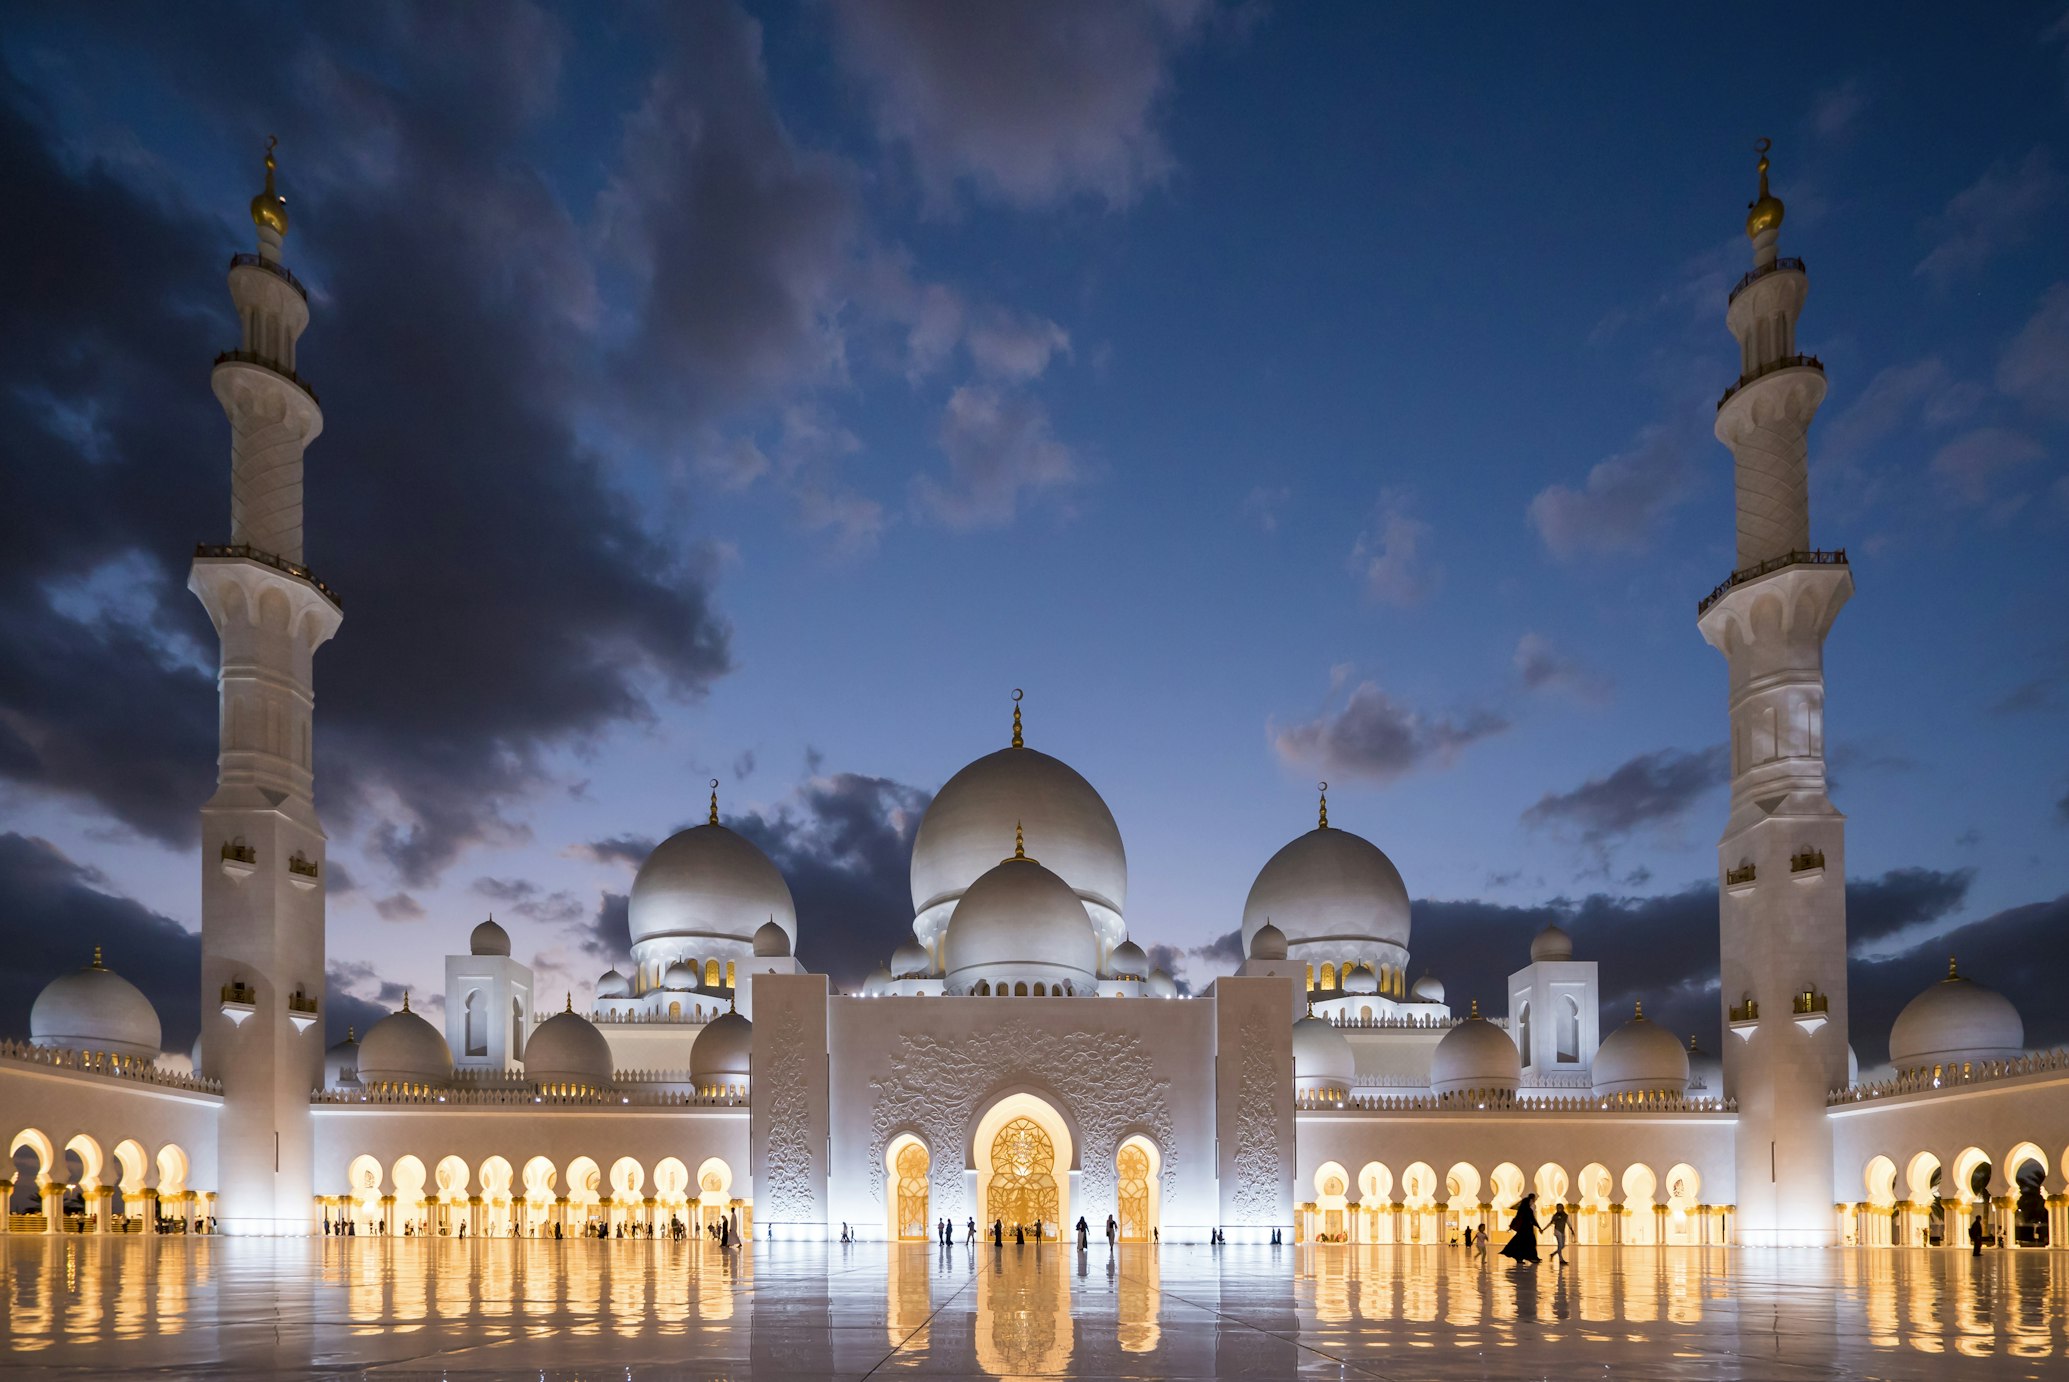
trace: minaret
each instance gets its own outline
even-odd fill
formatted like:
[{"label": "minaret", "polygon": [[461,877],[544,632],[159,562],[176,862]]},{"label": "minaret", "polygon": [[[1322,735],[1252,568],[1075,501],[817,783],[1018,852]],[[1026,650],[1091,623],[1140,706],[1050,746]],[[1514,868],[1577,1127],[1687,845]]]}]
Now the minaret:
[{"label": "minaret", "polygon": [[1776,253],[1784,206],[1768,189],[1767,141],[1761,140],[1758,196],[1747,219],[1754,267],[1731,292],[1726,323],[1741,345],[1741,376],[1719,403],[1714,433],[1734,453],[1737,503],[1737,570],[1699,605],[1699,630],[1729,661],[1731,812],[1719,844],[1722,1004],[1726,1010],[1725,1092],[1738,1101],[1736,1198],[1740,1241],[1753,1244],[1830,1244],[1835,1238],[1833,1144],[1826,1112],[1826,1093],[1847,1081],[1847,995],[1843,817],[1829,801],[1824,757],[1822,653],[1827,632],[1854,588],[1844,552],[1811,548],[1806,460],[1807,431],[1827,388],[1820,361],[1796,352],[1795,328],[1808,288],[1803,262]]},{"label": "minaret", "polygon": [[312,1091],[321,1083],[326,840],[312,801],[313,654],[342,621],[338,597],[303,565],[303,453],[323,427],[317,399],[295,370],[296,344],[309,319],[306,292],[280,260],[288,220],[269,139],[264,190],[251,203],[258,252],[233,255],[227,278],[243,330],[240,347],[217,357],[211,381],[231,427],[231,543],[197,546],[188,584],[207,609],[220,639],[218,788],[202,810],[202,1073],[222,1081],[225,1100],[219,1124],[219,1228],[226,1233],[308,1233],[314,1229]]}]

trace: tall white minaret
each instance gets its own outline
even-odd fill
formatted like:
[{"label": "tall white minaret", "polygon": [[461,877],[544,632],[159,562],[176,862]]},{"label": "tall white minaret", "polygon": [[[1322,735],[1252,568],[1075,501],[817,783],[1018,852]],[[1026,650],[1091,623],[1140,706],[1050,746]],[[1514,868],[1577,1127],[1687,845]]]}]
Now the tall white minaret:
[{"label": "tall white minaret", "polygon": [[220,640],[219,786],[202,811],[202,1072],[224,1083],[219,1133],[219,1228],[228,1233],[308,1233],[315,1229],[311,1092],[320,1084],[323,1043],[325,837],[312,801],[313,654],[342,621],[338,597],[303,564],[303,454],[324,421],[315,396],[295,370],[295,346],[309,319],[306,292],[280,260],[288,220],[269,139],[264,190],[251,202],[258,252],[234,255],[227,277],[242,326],[242,345],[217,357],[211,381],[232,429],[231,543],[197,547],[188,585],[207,608]]},{"label": "tall white minaret", "polygon": [[1728,660],[1732,805],[1719,846],[1722,1004],[1726,1008],[1725,1092],[1738,1100],[1736,1199],[1740,1240],[1752,1244],[1830,1244],[1835,1238],[1833,1144],[1826,1112],[1826,1093],[1847,1081],[1847,995],[1843,817],[1829,801],[1825,766],[1823,644],[1834,619],[1854,589],[1844,552],[1811,548],[1806,458],[1808,428],[1827,391],[1821,363],[1797,351],[1794,329],[1808,290],[1803,262],[1776,254],[1784,207],[1768,188],[1767,140],[1761,140],[1758,196],[1746,221],[1754,265],[1730,295],[1726,322],[1741,346],[1741,376],[1719,403],[1714,433],[1735,455],[1738,569],[1699,605],[1699,630]]}]

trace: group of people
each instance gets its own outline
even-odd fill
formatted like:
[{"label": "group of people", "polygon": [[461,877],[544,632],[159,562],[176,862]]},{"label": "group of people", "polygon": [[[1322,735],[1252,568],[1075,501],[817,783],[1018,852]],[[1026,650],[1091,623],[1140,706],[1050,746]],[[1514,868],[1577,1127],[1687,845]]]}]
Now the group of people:
[{"label": "group of people", "polygon": [[[659,1239],[679,1242],[687,1240],[690,1228],[680,1217],[672,1216],[665,1225],[650,1225],[636,1221],[613,1224],[603,1221],[583,1225],[576,1236],[607,1240],[612,1238]],[[722,1247],[732,1247],[739,1239],[733,1220],[721,1214],[706,1225],[707,1234]],[[326,1216],[322,1222],[325,1236],[357,1236],[357,1220],[341,1214],[335,1218]],[[468,1236],[468,1225],[463,1221],[453,1230],[442,1224],[437,1229],[437,1236],[452,1236],[464,1241]],[[510,1237],[541,1236],[535,1224],[528,1235],[516,1221],[510,1224]],[[411,1237],[419,1235],[415,1220],[404,1220],[402,1227],[402,1236]],[[387,1234],[386,1220],[378,1220],[369,1231],[376,1236]],[[551,1237],[558,1239],[568,1236],[560,1222],[554,1222]]]},{"label": "group of people", "polygon": [[[1512,1259],[1519,1265],[1537,1265],[1540,1261],[1537,1239],[1540,1226],[1537,1218],[1535,1193],[1528,1193],[1519,1203],[1510,1223],[1511,1237],[1501,1250],[1501,1255]],[[1551,1260],[1562,1266],[1566,1265],[1565,1249],[1570,1229],[1570,1219],[1563,1204],[1556,1207],[1547,1225],[1553,1235],[1554,1247]],[[1476,1234],[1472,1226],[1467,1226],[1464,1245],[1479,1257],[1485,1259],[1488,1230],[1483,1228]]]}]

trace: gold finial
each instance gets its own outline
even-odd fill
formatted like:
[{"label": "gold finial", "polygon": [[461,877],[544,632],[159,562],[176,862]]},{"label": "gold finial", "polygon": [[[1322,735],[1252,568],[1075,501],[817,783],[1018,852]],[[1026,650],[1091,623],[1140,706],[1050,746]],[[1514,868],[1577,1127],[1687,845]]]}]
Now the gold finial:
[{"label": "gold finial", "polygon": [[1469,1019],[1476,1020],[1480,1019],[1480,1015],[1477,998],[1471,1000],[1470,1007]]},{"label": "gold finial", "polygon": [[93,956],[90,968],[99,969],[103,968],[102,949],[101,945],[95,944],[93,951]]},{"label": "gold finial", "polygon": [[1318,829],[1329,829],[1326,794],[1328,786],[1327,782],[1324,780],[1319,782],[1318,789],[1320,797]]},{"label": "gold finial", "polygon": [[717,790],[720,780],[714,777],[710,782],[711,790],[710,794],[708,824],[713,825],[719,825]]},{"label": "gold finial", "polygon": [[1955,957],[1950,955],[1948,966],[1948,971],[1947,978],[1951,980],[1959,978]]},{"label": "gold finial", "polygon": [[356,1027],[352,1025],[348,1025],[347,1043],[356,1043]]},{"label": "gold finial", "polygon": [[1014,703],[1013,714],[1013,730],[1011,746],[1017,748],[1024,748],[1023,730],[1020,703],[1024,694],[1022,688],[1015,688],[1012,698]]},{"label": "gold finial", "polygon": [[410,1012],[409,990],[406,988],[403,993],[402,1004],[402,1011],[406,1013]]},{"label": "gold finial", "polygon": [[284,237],[288,230],[288,217],[285,200],[275,190],[276,162],[273,151],[277,144],[277,137],[269,134],[265,157],[265,182],[263,191],[253,198],[249,211],[256,226],[272,229],[277,235]]},{"label": "gold finial", "polygon": [[1768,179],[1769,165],[1768,154],[1772,141],[1764,137],[1756,141],[1755,148],[1760,156],[1758,166],[1759,183],[1757,200],[1749,204],[1746,232],[1749,238],[1755,238],[1765,231],[1779,229],[1785,215],[1783,203],[1770,192]]},{"label": "gold finial", "polygon": [[572,995],[570,990],[567,994],[564,1009],[565,1013],[572,1013]]},{"label": "gold finial", "polygon": [[1026,860],[1023,829],[1020,821],[1016,820],[1015,852],[1014,858],[1018,860]]},{"label": "gold finial", "polygon": [[1634,1002],[1634,1020],[1644,1020],[1642,1005],[1642,1000],[1638,1000]]},{"label": "gold finial", "polygon": [[1696,1034],[1692,1033],[1689,1039],[1689,1050],[1693,1053],[1699,1051]]}]

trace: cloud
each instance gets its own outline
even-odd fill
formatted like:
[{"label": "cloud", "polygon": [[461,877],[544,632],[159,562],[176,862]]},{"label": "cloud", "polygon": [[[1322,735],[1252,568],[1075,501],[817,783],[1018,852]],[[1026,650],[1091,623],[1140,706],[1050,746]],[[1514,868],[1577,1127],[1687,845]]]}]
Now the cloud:
[{"label": "cloud", "polygon": [[2037,311],[2001,355],[1996,373],[1997,388],[2036,414],[2060,421],[2069,421],[2069,282],[2057,282],[2043,294]]},{"label": "cloud", "polygon": [[[2069,927],[2069,893],[2051,900],[2018,905],[1944,929],[1927,928],[1908,949],[1868,960],[1857,956],[1849,968],[1852,977],[1850,1030],[1864,1068],[1887,1060],[1887,1033],[1905,1003],[1944,977],[1949,954],[1957,958],[1962,973],[2004,994],[2021,1011],[2028,1049],[2043,1049],[2069,1042],[2069,1019],[2059,1001],[2059,985],[2050,965],[2035,963],[2035,957],[2052,953]],[[1849,887],[1849,910],[1851,916],[1853,889]]]},{"label": "cloud", "polygon": [[652,851],[657,841],[649,837],[622,835],[575,845],[570,852],[597,863],[623,865],[636,869]]},{"label": "cloud", "polygon": [[376,900],[373,904],[378,915],[384,920],[394,922],[409,922],[423,919],[428,913],[415,898],[404,892],[398,892]]},{"label": "cloud", "polygon": [[1934,476],[1963,501],[1981,506],[1999,498],[1999,484],[2008,476],[2045,457],[2048,452],[2032,438],[2001,428],[1983,427],[1948,442],[1936,452],[1930,464]]},{"label": "cloud", "polygon": [[1426,766],[1447,766],[1464,747],[1509,728],[1509,721],[1489,709],[1466,709],[1454,715],[1427,715],[1394,700],[1370,680],[1356,686],[1338,711],[1326,711],[1311,720],[1286,726],[1266,725],[1269,739],[1282,762],[1320,772],[1326,776],[1384,783]]},{"label": "cloud", "polygon": [[967,530],[1006,526],[1016,517],[1022,498],[1059,495],[1078,485],[1082,477],[1074,451],[1053,436],[1047,410],[1030,396],[985,385],[966,385],[956,389],[946,405],[936,438],[950,468],[946,482],[926,474],[915,478],[912,492],[920,510],[947,528]]},{"label": "cloud", "polygon": [[1380,496],[1371,525],[1357,538],[1349,559],[1351,570],[1359,575],[1368,599],[1400,607],[1417,604],[1428,594],[1436,575],[1428,569],[1423,550],[1432,531],[1428,524],[1410,515],[1408,495],[1391,489]]},{"label": "cloud", "polygon": [[505,879],[485,876],[476,879],[470,887],[473,892],[511,913],[533,920],[551,924],[567,923],[582,915],[585,909],[572,893],[561,891],[548,892],[532,881],[524,879]]},{"label": "cloud", "polygon": [[1547,793],[1521,815],[1525,826],[1571,832],[1606,860],[1608,846],[1626,839],[1639,830],[1677,824],[1698,801],[1727,781],[1728,760],[1724,746],[1691,751],[1664,749],[1632,757],[1603,777],[1593,778],[1569,792]]},{"label": "cloud", "polygon": [[1562,562],[1589,556],[1638,552],[1649,548],[1671,511],[1689,496],[1696,478],[1684,447],[1666,427],[1654,426],[1643,431],[1632,449],[1606,459],[1592,467],[1581,489],[1554,483],[1538,493],[1528,505],[1528,516],[1551,555]]},{"label": "cloud", "polygon": [[1612,689],[1609,678],[1584,667],[1574,659],[1562,653],[1545,636],[1527,631],[1519,640],[1513,656],[1513,663],[1519,678],[1527,691],[1564,694],[1586,704],[1598,705],[1608,701]]},{"label": "cloud", "polygon": [[841,773],[814,777],[798,790],[795,802],[769,813],[751,812],[732,823],[735,829],[765,850],[789,883],[798,913],[800,957],[813,969],[829,974],[839,986],[855,986],[898,946],[912,937],[913,910],[909,879],[912,840],[932,793],[885,778]]},{"label": "cloud", "polygon": [[1071,349],[1070,336],[1061,326],[1044,318],[1018,315],[994,308],[968,330],[965,344],[976,368],[985,376],[1011,383],[1025,383],[1043,376],[1054,357],[1069,357]]},{"label": "cloud", "polygon": [[2027,241],[2037,223],[2061,195],[2065,183],[2044,148],[2036,148],[2016,165],[2001,161],[1952,198],[1945,209],[1930,222],[1934,246],[1915,267],[1914,274],[1932,279],[1942,286],[1974,272],[1998,254]]},{"label": "cloud", "polygon": [[1292,492],[1289,487],[1258,486],[1252,489],[1241,505],[1241,513],[1255,522],[1264,533],[1271,534],[1278,532],[1281,511],[1291,502]]},{"label": "cloud", "polygon": [[1172,159],[1157,125],[1175,56],[1195,40],[1207,19],[1205,0],[1057,0],[1039,5],[942,5],[920,0],[848,0],[833,7],[836,51],[868,95],[879,138],[908,152],[933,205],[947,205],[957,184],[967,184],[982,198],[1021,208],[1045,207],[1082,195],[1121,207],[1170,174]]},{"label": "cloud", "polygon": [[1810,125],[1817,137],[1828,142],[1840,142],[1853,133],[1858,120],[1868,103],[1868,97],[1859,78],[1850,78],[1839,85],[1819,92],[1810,111]]},{"label": "cloud", "polygon": [[582,925],[569,928],[569,933],[585,956],[607,968],[629,962],[631,941],[629,926],[629,894],[604,889],[599,895],[597,908]]},{"label": "cloud", "polygon": [[1242,947],[1241,929],[1237,928],[1221,935],[1206,944],[1194,948],[1189,952],[1191,956],[1231,971],[1247,958]]}]

